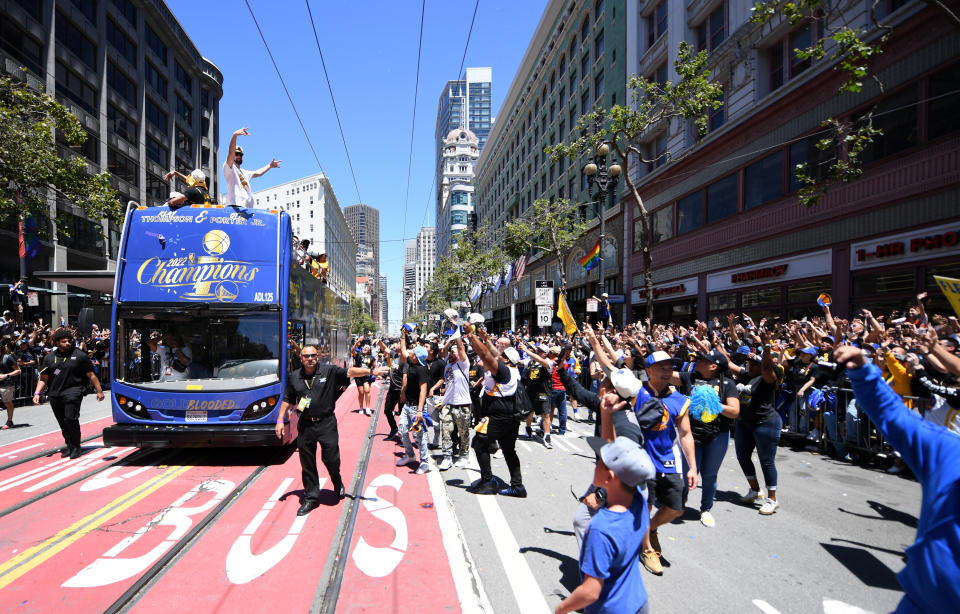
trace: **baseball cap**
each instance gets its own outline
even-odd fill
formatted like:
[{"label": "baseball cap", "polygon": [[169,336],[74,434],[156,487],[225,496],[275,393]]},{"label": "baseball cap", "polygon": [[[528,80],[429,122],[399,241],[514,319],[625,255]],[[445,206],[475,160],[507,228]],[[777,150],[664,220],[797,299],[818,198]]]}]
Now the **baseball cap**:
[{"label": "baseball cap", "polygon": [[467,317],[468,322],[472,324],[477,324],[484,323],[485,319],[481,314],[477,313],[470,313]]},{"label": "baseball cap", "polygon": [[603,298],[608,298],[608,293],[604,292],[603,292],[601,296]]},{"label": "baseball cap", "polygon": [[646,358],[645,365],[647,368],[657,363],[667,361],[674,363],[675,359],[671,355],[666,352],[661,350],[662,351],[656,351],[651,354]]},{"label": "baseball cap", "polygon": [[561,349],[559,346],[554,345],[549,348],[549,353],[560,355]]},{"label": "baseball cap", "polygon": [[454,319],[458,317],[458,312],[454,309],[450,308],[448,308],[443,311],[443,314],[449,319]]},{"label": "baseball cap", "polygon": [[424,366],[426,365],[428,357],[428,350],[423,346],[417,346],[414,350],[415,355],[419,363]]},{"label": "baseball cap", "polygon": [[242,147],[238,146],[236,146],[235,150],[235,154],[243,155],[244,152],[243,151]]},{"label": "baseball cap", "polygon": [[427,334],[425,338],[429,341],[435,341],[438,339],[438,335],[434,332],[430,332],[432,333]]},{"label": "baseball cap", "polygon": [[722,370],[726,370],[729,366],[727,358],[722,353],[715,349],[714,349],[709,352],[698,355],[698,359],[702,359],[715,364]]},{"label": "baseball cap", "polygon": [[537,351],[545,353],[549,353],[550,349],[546,344],[541,343],[535,347]]},{"label": "baseball cap", "polygon": [[618,437],[612,442],[607,442],[599,437],[588,437],[587,442],[619,480],[630,488],[634,488],[654,476],[653,465],[647,453],[634,441],[626,437]]},{"label": "baseball cap", "polygon": [[610,379],[619,396],[624,399],[632,399],[637,395],[641,387],[641,383],[629,369],[619,369],[610,373]]},{"label": "baseball cap", "polygon": [[508,347],[503,351],[503,355],[506,357],[509,362],[515,365],[519,363],[521,359],[519,354],[517,350],[512,347]]},{"label": "baseball cap", "polygon": [[835,338],[831,335],[823,335],[825,336],[821,337],[821,340],[828,340],[832,343],[835,343]]},{"label": "baseball cap", "polygon": [[750,346],[742,345],[737,348],[736,353],[744,355],[749,355],[751,352]]},{"label": "baseball cap", "polygon": [[800,353],[804,353],[812,356],[816,356],[818,352],[816,348],[812,347],[806,347],[798,351],[802,352]]}]

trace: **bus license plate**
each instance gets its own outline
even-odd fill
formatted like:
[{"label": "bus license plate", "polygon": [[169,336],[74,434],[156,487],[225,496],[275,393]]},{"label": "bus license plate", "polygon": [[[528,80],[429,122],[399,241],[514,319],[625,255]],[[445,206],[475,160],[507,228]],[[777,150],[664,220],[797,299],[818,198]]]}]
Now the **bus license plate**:
[{"label": "bus license plate", "polygon": [[207,411],[195,411],[190,410],[186,411],[185,420],[187,422],[207,422]]}]

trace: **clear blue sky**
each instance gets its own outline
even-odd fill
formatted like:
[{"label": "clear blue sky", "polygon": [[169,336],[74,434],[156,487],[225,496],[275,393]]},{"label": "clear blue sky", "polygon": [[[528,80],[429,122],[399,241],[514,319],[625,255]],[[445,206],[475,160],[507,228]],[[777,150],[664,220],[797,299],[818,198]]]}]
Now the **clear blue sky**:
[{"label": "clear blue sky", "polygon": [[[421,226],[434,225],[435,204],[432,194],[435,149],[433,139],[438,98],[446,81],[457,77],[474,7],[470,0],[426,0],[409,196],[404,217],[414,99],[421,3],[414,0],[363,2],[310,2],[359,188],[358,197],[343,148],[305,3],[297,0],[249,0],[341,207],[362,201],[380,210],[380,268],[387,275],[391,320],[400,320],[404,240],[414,237]],[[284,163],[253,183],[256,191],[319,171],[317,165],[243,0],[193,1],[166,1],[202,54],[216,64],[224,73],[224,94],[220,104],[220,162],[234,130],[246,125],[252,135],[241,138],[249,167],[260,167],[275,156]],[[498,116],[500,107],[544,9],[547,0],[480,0],[464,67],[492,66],[493,115]]]}]

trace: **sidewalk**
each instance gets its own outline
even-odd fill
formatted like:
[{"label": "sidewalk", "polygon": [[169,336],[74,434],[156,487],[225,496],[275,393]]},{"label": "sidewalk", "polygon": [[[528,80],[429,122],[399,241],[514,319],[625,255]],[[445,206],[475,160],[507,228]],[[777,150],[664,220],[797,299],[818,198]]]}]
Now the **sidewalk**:
[{"label": "sidewalk", "polygon": [[[51,432],[59,432],[59,427],[48,402],[38,405],[31,405],[14,408],[14,420],[15,428],[0,430],[0,446]],[[95,394],[89,394],[82,400],[80,419],[81,425],[96,420],[110,417],[111,409],[109,391],[105,391],[106,398],[101,402],[97,402]],[[8,417],[4,408],[1,421],[5,423]],[[84,436],[88,435],[87,430],[83,429]]]}]

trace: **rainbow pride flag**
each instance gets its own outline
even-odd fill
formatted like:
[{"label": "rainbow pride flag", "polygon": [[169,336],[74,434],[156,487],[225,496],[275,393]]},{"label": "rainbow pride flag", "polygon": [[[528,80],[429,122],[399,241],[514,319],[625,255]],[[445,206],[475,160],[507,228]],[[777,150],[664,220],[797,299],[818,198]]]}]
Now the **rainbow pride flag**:
[{"label": "rainbow pride flag", "polygon": [[579,259],[579,264],[588,270],[592,269],[599,262],[600,256],[600,241],[598,240],[594,247],[588,252],[587,252],[583,258]]}]

